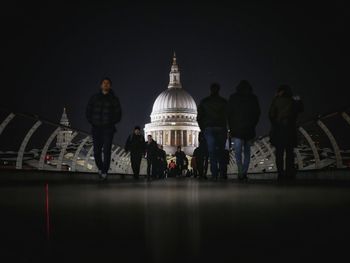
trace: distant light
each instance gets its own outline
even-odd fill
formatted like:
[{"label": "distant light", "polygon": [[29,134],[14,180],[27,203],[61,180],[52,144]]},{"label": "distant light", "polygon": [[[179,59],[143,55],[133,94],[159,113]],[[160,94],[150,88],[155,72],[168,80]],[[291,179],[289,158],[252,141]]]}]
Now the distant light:
[{"label": "distant light", "polygon": [[171,125],[176,125],[176,122],[172,122]]}]

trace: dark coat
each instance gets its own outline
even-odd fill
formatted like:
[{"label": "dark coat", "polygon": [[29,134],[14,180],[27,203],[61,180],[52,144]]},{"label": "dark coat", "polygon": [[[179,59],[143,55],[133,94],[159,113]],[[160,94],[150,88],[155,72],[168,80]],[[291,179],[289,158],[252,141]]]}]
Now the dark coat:
[{"label": "dark coat", "polygon": [[159,167],[161,171],[164,171],[167,167],[167,159],[166,152],[162,149],[158,149],[157,156],[159,163],[160,167]]},{"label": "dark coat", "polygon": [[89,101],[86,110],[86,117],[90,124],[94,127],[112,127],[121,120],[122,112],[120,103],[118,97],[115,96],[112,90],[108,94],[104,94],[100,92],[92,96]]},{"label": "dark coat", "polygon": [[125,150],[129,152],[131,152],[131,154],[139,154],[143,155],[145,152],[145,140],[143,135],[137,135],[133,133],[134,134],[129,135],[125,145]]},{"label": "dark coat", "polygon": [[269,112],[269,118],[271,122],[270,141],[275,146],[297,146],[297,125],[296,125],[298,114],[303,111],[303,102],[294,100],[292,96],[278,96],[273,99]]},{"label": "dark coat", "polygon": [[157,144],[153,139],[150,143],[146,142],[145,145],[145,147],[147,155],[147,159],[150,160],[156,160],[158,156],[158,146]]},{"label": "dark coat", "polygon": [[227,119],[226,110],[227,104],[227,100],[218,95],[212,95],[205,98],[200,102],[198,108],[197,121],[202,132],[208,127],[218,127],[227,128]]},{"label": "dark coat", "polygon": [[179,165],[184,165],[185,163],[186,156],[184,152],[182,151],[178,152],[180,151],[176,151],[175,154],[176,160],[176,164]]},{"label": "dark coat", "polygon": [[253,139],[256,135],[255,128],[259,120],[260,114],[261,113],[259,103],[257,97],[250,91],[240,91],[240,90],[230,96],[227,109],[228,121],[231,136],[242,139],[247,140]]},{"label": "dark coat", "polygon": [[199,162],[203,164],[203,163],[208,160],[208,156],[209,156],[208,150],[206,146],[207,145],[201,144],[196,148],[195,149],[192,156],[196,158],[197,166]]},{"label": "dark coat", "polygon": [[165,162],[167,161],[166,153],[163,149],[159,149],[158,147],[158,151],[157,153],[158,159],[162,161],[162,162],[166,161]]}]

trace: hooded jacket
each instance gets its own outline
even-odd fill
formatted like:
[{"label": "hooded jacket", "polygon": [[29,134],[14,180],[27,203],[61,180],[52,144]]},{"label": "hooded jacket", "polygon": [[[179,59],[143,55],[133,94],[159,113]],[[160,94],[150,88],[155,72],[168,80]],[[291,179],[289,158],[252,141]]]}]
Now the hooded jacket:
[{"label": "hooded jacket", "polygon": [[257,98],[252,92],[251,85],[242,83],[237,87],[237,92],[230,96],[227,109],[228,121],[231,136],[242,139],[247,140],[253,139],[256,135],[255,128],[259,120],[260,114],[261,113],[259,103]]}]

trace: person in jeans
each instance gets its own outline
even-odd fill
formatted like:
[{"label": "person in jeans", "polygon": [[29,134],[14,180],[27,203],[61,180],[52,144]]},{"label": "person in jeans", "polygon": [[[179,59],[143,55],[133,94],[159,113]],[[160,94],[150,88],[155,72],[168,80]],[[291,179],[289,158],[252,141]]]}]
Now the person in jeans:
[{"label": "person in jeans", "polygon": [[[271,123],[270,141],[273,146],[275,146],[276,163],[278,174],[278,180],[289,179],[294,179],[296,172],[294,161],[294,149],[297,145],[297,125],[296,125],[298,114],[303,111],[303,104],[298,96],[294,97],[290,87],[286,85],[283,85],[278,88],[276,95],[271,104],[269,112],[269,116]],[[285,162],[284,161],[284,154],[286,154]]]},{"label": "person in jeans", "polygon": [[207,144],[208,148],[210,164],[212,179],[217,180],[219,174],[219,170],[224,171],[225,169],[224,151],[226,139],[227,131],[227,102],[224,98],[219,95],[220,85],[216,83],[213,83],[210,88],[210,96],[206,97],[200,103],[198,107],[197,121],[201,130],[204,134]]},{"label": "person in jeans", "polygon": [[141,133],[141,128],[138,126],[136,126],[133,133],[128,138],[125,145],[125,150],[130,153],[131,166],[133,171],[134,176],[135,180],[139,178],[140,168],[141,162],[143,157],[145,153],[145,141],[144,137]]},{"label": "person in jeans", "polygon": [[121,121],[122,111],[118,97],[114,95],[112,88],[112,81],[108,78],[103,78],[100,84],[101,90],[90,98],[86,110],[86,117],[88,121],[92,126],[92,132],[95,162],[101,179],[106,180],[108,171],[110,167],[111,153],[111,149],[113,137],[116,130],[114,125]]},{"label": "person in jeans", "polygon": [[[230,96],[228,103],[228,119],[230,134],[233,139],[236,161],[238,172],[238,179],[243,180],[247,179],[247,174],[250,162],[251,152],[251,141],[255,138],[256,134],[255,128],[259,120],[260,114],[261,113],[259,103],[257,98],[252,91],[252,87],[248,81],[242,80],[237,87],[235,93]],[[243,159],[241,158],[243,153]]]}]

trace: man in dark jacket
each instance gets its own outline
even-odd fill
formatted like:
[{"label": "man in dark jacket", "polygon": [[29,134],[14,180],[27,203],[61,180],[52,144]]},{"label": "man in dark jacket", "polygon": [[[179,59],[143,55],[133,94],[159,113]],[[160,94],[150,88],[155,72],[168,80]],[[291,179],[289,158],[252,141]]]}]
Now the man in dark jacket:
[{"label": "man in dark jacket", "polygon": [[[107,178],[107,174],[110,167],[111,152],[111,148],[114,132],[115,134],[115,124],[121,121],[122,112],[119,100],[114,94],[111,88],[112,86],[112,82],[109,78],[105,78],[100,82],[101,90],[90,98],[86,110],[86,115],[87,119],[92,126],[92,132],[95,162],[98,169],[100,177],[105,180]],[[101,157],[103,152],[103,158]]]},{"label": "man in dark jacket", "polygon": [[135,180],[136,179],[140,178],[139,177],[141,161],[142,161],[142,156],[144,156],[145,152],[145,141],[144,137],[141,133],[141,129],[139,126],[135,126],[133,134],[129,135],[125,145],[125,151],[130,152],[130,156],[131,164]]},{"label": "man in dark jacket", "polygon": [[147,138],[146,147],[145,145],[146,150],[147,166],[147,180],[151,180],[151,177],[154,178],[156,177],[157,169],[157,164],[158,148],[157,143],[153,140],[152,135],[148,135]]},{"label": "man in dark jacket", "polygon": [[223,172],[225,164],[223,157],[227,131],[227,101],[219,95],[220,85],[216,83],[211,85],[211,95],[203,99],[200,103],[198,107],[198,111],[197,120],[201,130],[204,134],[208,147],[209,156],[210,162],[211,173],[214,180],[217,180],[219,169]]},{"label": "man in dark jacket", "polygon": [[[298,96],[294,98],[290,87],[286,85],[279,86],[279,88],[275,97],[272,102],[269,112],[269,116],[271,123],[270,142],[276,147],[276,164],[278,172],[278,179],[293,179],[295,176],[294,149],[297,145],[297,127],[296,125],[298,114],[303,111],[303,104]],[[285,165],[286,169],[284,169],[284,153],[286,153],[286,163]]]},{"label": "man in dark jacket", "polygon": [[158,146],[157,159],[157,174],[159,178],[163,179],[165,176],[165,172],[167,168],[167,160],[166,153],[163,149],[163,147],[160,143]]},{"label": "man in dark jacket", "polygon": [[[238,170],[238,177],[240,180],[247,179],[247,172],[249,167],[251,151],[250,150],[251,143],[256,135],[255,129],[261,113],[259,103],[257,97],[253,94],[251,86],[247,80],[242,80],[237,87],[236,92],[230,96],[228,104],[228,121],[230,130],[230,134],[233,139],[237,166]],[[242,151],[243,149],[244,160],[242,162]]]},{"label": "man in dark jacket", "polygon": [[184,169],[185,164],[186,154],[181,150],[181,146],[178,146],[177,149],[176,153],[175,151],[176,162],[176,166],[178,170],[178,176],[181,176]]}]

